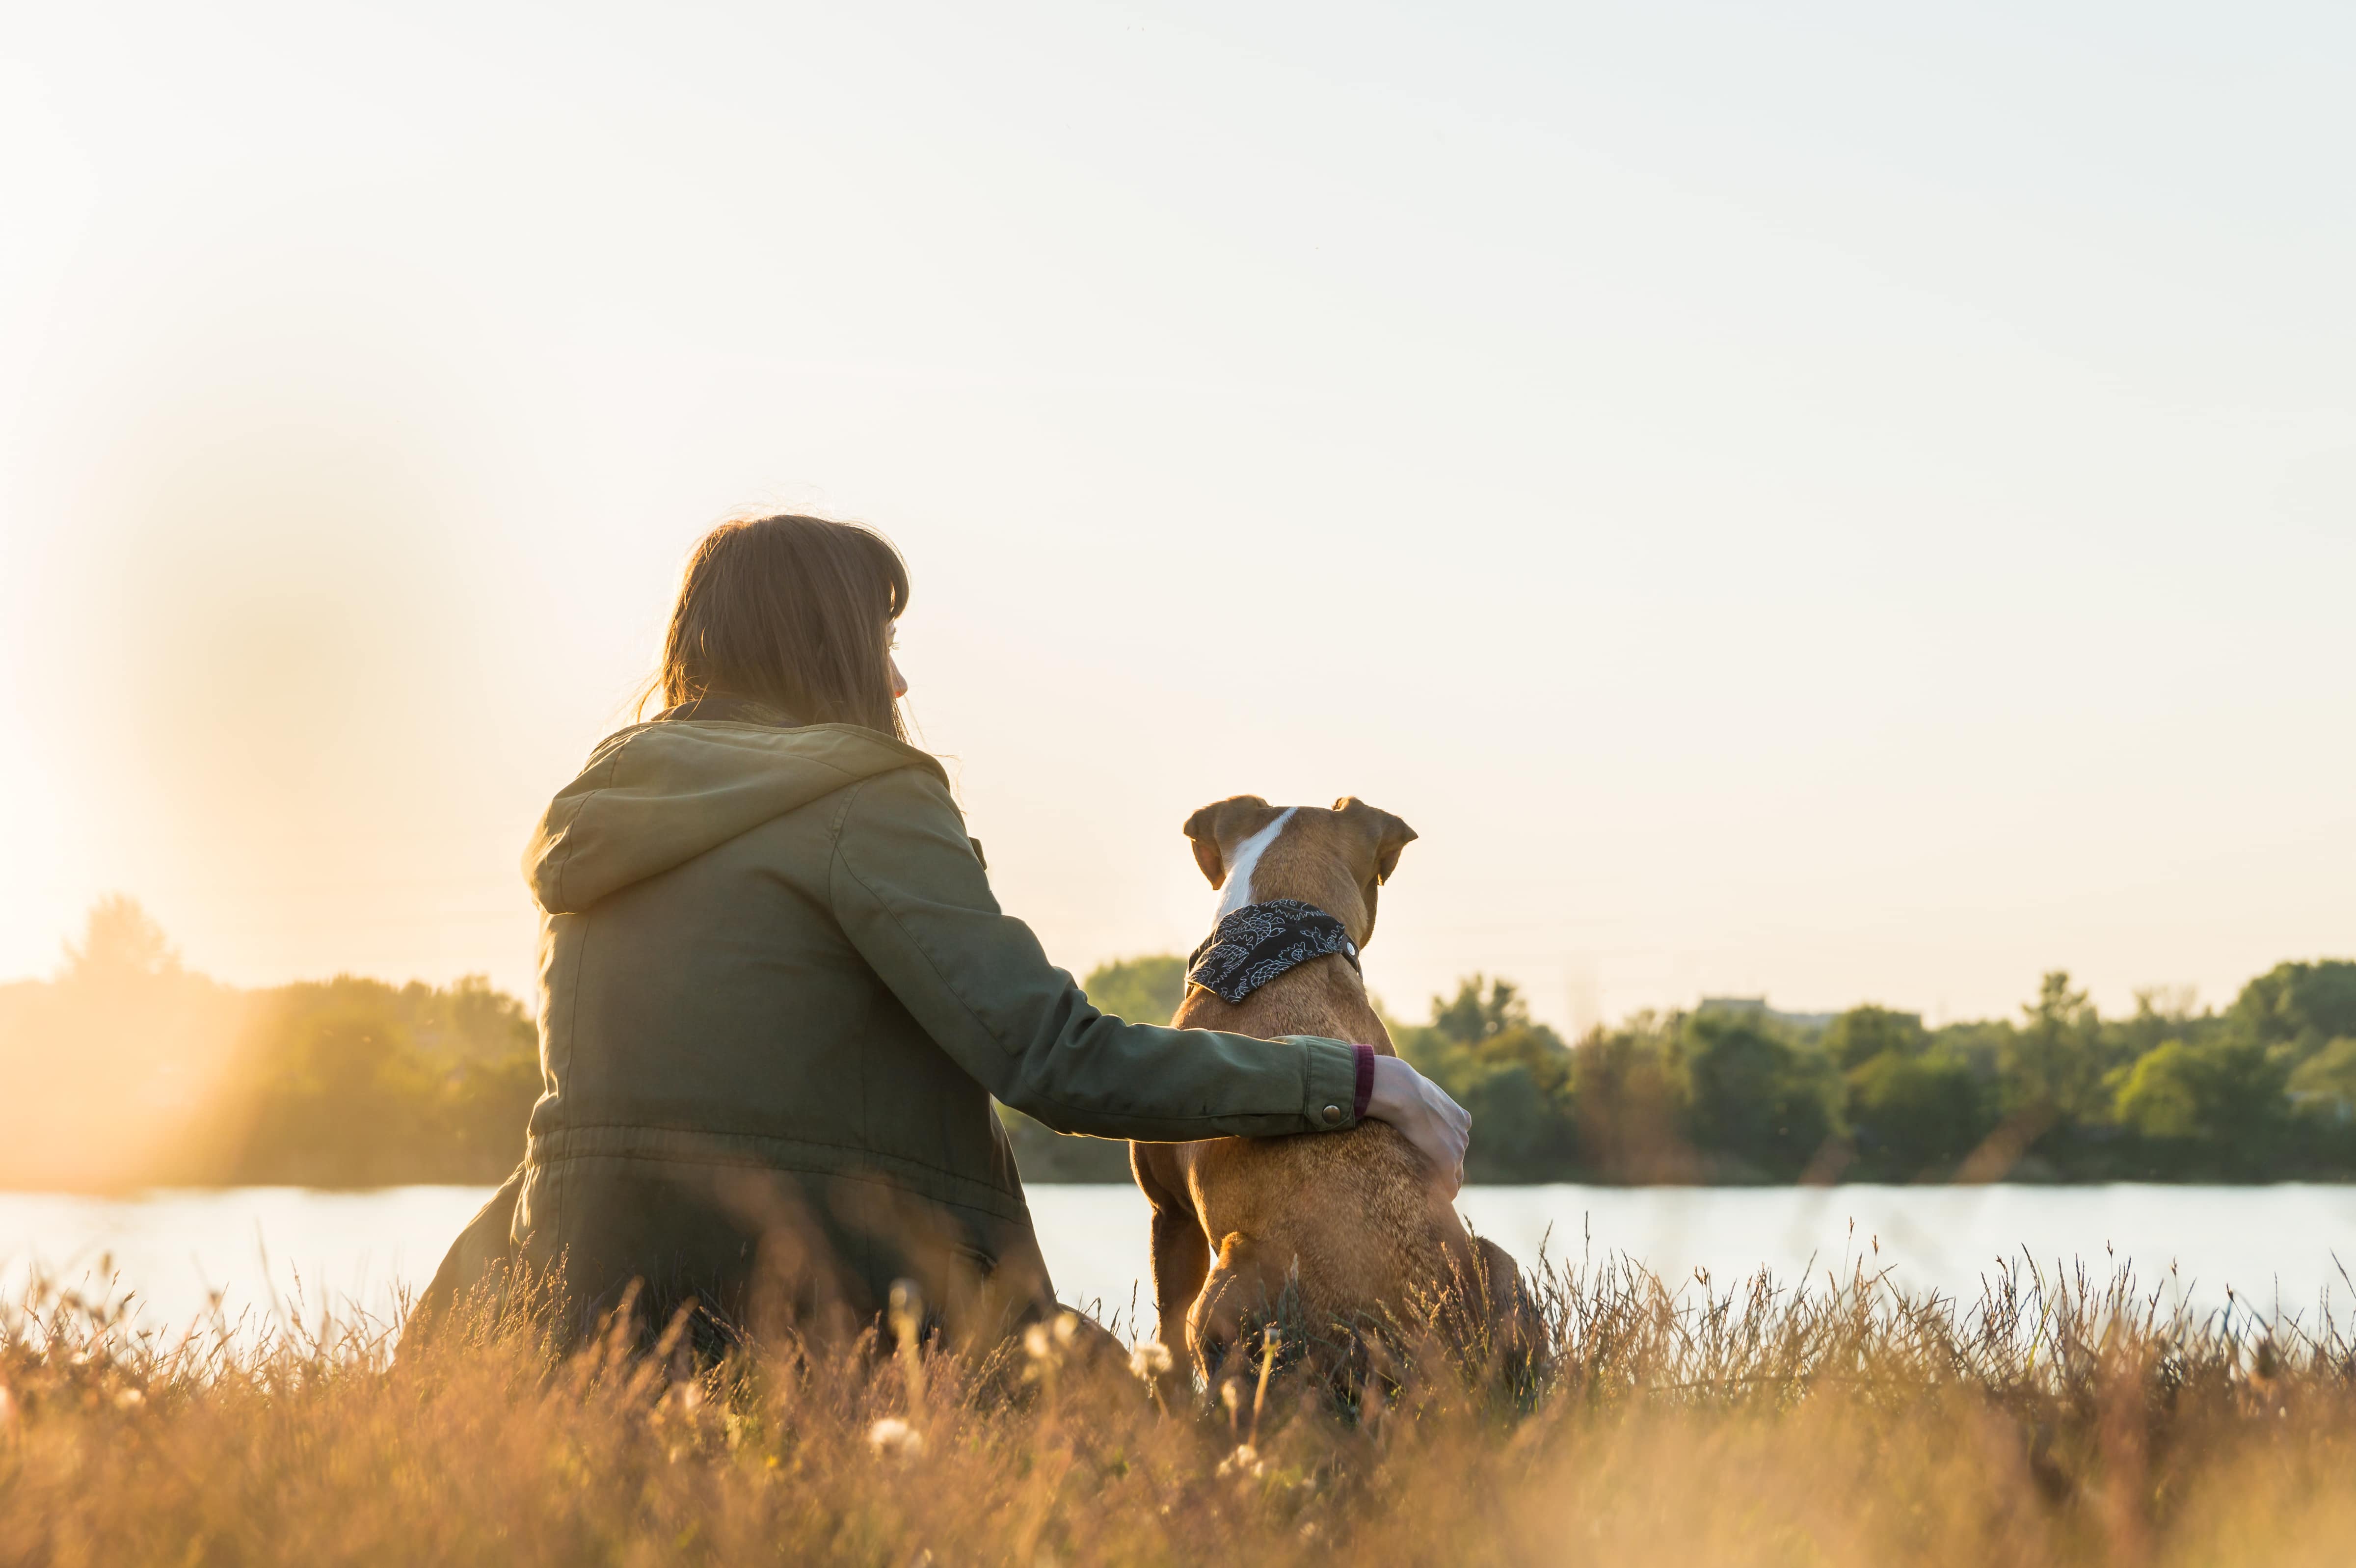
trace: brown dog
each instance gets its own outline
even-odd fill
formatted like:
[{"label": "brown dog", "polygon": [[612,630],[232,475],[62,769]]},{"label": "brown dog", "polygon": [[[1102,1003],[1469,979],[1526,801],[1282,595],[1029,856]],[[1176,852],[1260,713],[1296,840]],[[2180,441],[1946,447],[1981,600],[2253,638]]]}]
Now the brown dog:
[{"label": "brown dog", "polygon": [[[1253,1315],[1294,1283],[1306,1321],[1322,1333],[1451,1294],[1474,1304],[1499,1345],[1524,1340],[1523,1301],[1511,1259],[1489,1243],[1474,1243],[1420,1154],[1392,1126],[1370,1120],[1343,1133],[1130,1145],[1133,1175],[1152,1205],[1151,1250],[1160,1338],[1172,1358],[1173,1386],[1191,1368],[1214,1380]],[[1247,795],[1203,807],[1184,826],[1204,875],[1224,893],[1219,916],[1282,899],[1310,905],[1340,923],[1346,946],[1290,967],[1235,1002],[1192,983],[1172,1022],[1266,1038],[1308,1034],[1369,1045],[1381,1054],[1396,1054],[1354,960],[1372,934],[1378,891],[1416,834],[1400,818],[1347,797],[1329,810],[1277,807]]]}]

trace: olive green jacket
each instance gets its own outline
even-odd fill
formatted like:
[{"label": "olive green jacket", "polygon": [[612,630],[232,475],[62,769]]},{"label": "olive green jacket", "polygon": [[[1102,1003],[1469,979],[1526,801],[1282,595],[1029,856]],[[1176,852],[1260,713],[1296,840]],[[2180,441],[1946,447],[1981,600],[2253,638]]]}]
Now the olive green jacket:
[{"label": "olive green jacket", "polygon": [[1352,1125],[1356,1061],[1347,1044],[1307,1038],[1273,1040],[1129,1023],[1098,1012],[1021,922],[1001,913],[939,764],[929,755],[862,727],[789,724],[772,710],[721,699],[608,737],[548,808],[527,853],[526,872],[541,908],[541,1036],[545,1090],[533,1111],[510,1238],[526,1259],[565,1262],[575,1301],[594,1309],[638,1278],[658,1306],[692,1294],[738,1313],[873,1312],[895,1277],[919,1279],[936,1305],[993,1275],[1007,1300],[1052,1300],[1014,1161],[991,1095],[1061,1131],[1152,1141],[1325,1131]]}]

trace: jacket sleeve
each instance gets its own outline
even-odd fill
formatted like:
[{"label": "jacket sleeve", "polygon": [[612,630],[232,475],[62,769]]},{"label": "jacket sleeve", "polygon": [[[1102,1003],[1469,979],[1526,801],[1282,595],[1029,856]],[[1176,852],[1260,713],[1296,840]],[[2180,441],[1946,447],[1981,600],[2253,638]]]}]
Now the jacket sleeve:
[{"label": "jacket sleeve", "polygon": [[1344,1042],[1308,1037],[1265,1040],[1228,1033],[1128,1023],[1095,1009],[1069,974],[1051,965],[1029,927],[1001,912],[944,784],[911,767],[879,775],[850,790],[836,827],[828,874],[832,910],[852,944],[937,1043],[997,1098],[1060,1131],[1151,1141],[1340,1130],[1356,1122],[1357,1053]]}]

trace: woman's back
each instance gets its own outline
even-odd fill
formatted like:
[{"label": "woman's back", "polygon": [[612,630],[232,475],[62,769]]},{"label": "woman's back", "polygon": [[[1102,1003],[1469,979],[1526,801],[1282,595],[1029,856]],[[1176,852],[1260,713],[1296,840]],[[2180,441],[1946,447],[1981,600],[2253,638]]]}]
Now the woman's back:
[{"label": "woman's back", "polygon": [[[1007,1146],[981,1084],[942,1052],[851,933],[862,925],[898,923],[869,884],[997,921],[984,877],[932,758],[852,725],[796,727],[757,704],[704,702],[691,718],[643,724],[610,739],[551,807],[526,866],[542,906],[543,1096],[530,1118],[530,1168],[515,1232],[528,1256],[547,1262],[562,1253],[584,1304],[599,1307],[659,1254],[652,1307],[689,1294],[744,1313],[763,1251],[808,1253],[799,1265],[772,1254],[773,1285],[791,1283],[798,1311],[834,1300],[863,1318],[896,1276],[935,1277],[937,1302],[956,1268],[993,1269],[1012,1253],[1030,1264],[1029,1218]],[[945,1211],[927,1230],[937,1258],[908,1256],[904,1195]]]}]

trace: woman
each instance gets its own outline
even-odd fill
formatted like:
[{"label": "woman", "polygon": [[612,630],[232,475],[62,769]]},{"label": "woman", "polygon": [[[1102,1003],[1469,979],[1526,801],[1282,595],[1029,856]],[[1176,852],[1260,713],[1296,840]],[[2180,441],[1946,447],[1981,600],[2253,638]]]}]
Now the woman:
[{"label": "woman", "polygon": [[1403,1061],[1327,1039],[1270,1040],[1132,1024],[1101,1014],[996,901],[938,763],[905,741],[892,633],[910,592],[903,560],[876,533],[809,517],[776,516],[719,527],[693,552],[665,642],[658,717],[608,737],[546,811],[525,864],[542,914],[540,1014],[545,1091],[530,1115],[526,1163],[446,1261],[427,1302],[443,1306],[506,1249],[541,1269],[562,1263],[573,1325],[584,1328],[630,1291],[649,1322],[694,1298],[727,1322],[846,1328],[872,1319],[904,1277],[961,1333],[993,1335],[1054,1300],[994,1096],[1062,1131],[1148,1140],[1324,1133],[1369,1115],[1394,1123],[1453,1181],[1466,1144],[1465,1113]]}]

